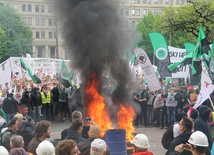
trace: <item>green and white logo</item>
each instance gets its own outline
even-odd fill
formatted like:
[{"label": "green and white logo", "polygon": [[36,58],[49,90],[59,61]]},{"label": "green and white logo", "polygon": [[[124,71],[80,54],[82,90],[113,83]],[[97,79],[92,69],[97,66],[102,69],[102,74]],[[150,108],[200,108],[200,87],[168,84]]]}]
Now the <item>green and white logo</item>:
[{"label": "green and white logo", "polygon": [[162,48],[158,48],[155,53],[156,53],[156,57],[160,60],[162,60],[166,59],[168,55],[168,51],[164,48],[160,47]]}]

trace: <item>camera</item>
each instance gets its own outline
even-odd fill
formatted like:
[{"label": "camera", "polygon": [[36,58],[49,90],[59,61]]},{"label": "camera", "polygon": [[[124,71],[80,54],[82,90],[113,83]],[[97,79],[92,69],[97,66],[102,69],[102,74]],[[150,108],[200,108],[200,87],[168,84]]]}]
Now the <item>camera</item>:
[{"label": "camera", "polygon": [[86,117],[87,122],[88,121],[91,121],[91,118],[90,117]]}]

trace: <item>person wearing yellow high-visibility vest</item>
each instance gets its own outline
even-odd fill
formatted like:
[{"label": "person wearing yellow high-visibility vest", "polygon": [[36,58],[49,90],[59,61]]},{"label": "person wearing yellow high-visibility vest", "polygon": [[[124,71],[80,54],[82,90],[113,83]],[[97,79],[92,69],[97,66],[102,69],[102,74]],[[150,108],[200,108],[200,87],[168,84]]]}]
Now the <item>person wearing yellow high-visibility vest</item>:
[{"label": "person wearing yellow high-visibility vest", "polygon": [[41,91],[42,104],[42,108],[41,111],[43,115],[45,120],[51,121],[51,103],[52,97],[51,93],[48,89],[47,85],[46,83],[43,87],[43,91]]}]

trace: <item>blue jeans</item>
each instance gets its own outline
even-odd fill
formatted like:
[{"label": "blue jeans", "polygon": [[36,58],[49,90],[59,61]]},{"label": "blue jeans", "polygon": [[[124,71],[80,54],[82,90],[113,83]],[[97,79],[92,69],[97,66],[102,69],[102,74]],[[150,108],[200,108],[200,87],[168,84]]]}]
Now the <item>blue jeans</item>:
[{"label": "blue jeans", "polygon": [[148,105],[147,108],[147,117],[148,121],[147,121],[149,125],[151,125],[153,121],[153,115],[154,109],[153,111],[153,106]]},{"label": "blue jeans", "polygon": [[167,125],[168,127],[175,123],[176,121],[176,107],[167,107],[167,119],[168,117],[167,121]]},{"label": "blue jeans", "polygon": [[39,106],[35,106],[35,111],[34,116],[35,114],[34,119],[36,120],[40,120],[41,118],[41,107]]},{"label": "blue jeans", "polygon": [[15,112],[13,113],[6,113],[7,122],[8,122],[15,116]]}]

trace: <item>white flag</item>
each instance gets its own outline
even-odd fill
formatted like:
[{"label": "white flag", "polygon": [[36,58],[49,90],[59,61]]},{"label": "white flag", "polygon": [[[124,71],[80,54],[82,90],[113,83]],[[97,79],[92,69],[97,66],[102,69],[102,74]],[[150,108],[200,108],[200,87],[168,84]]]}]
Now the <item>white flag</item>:
[{"label": "white flag", "polygon": [[209,98],[211,93],[212,93],[214,89],[214,85],[213,85],[211,80],[207,72],[208,71],[202,71],[201,80],[201,89],[199,94],[197,98],[197,100],[194,106],[195,109],[199,107],[203,102]]}]

